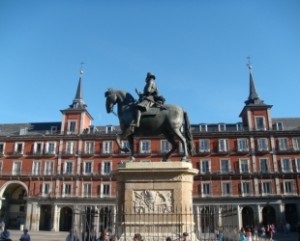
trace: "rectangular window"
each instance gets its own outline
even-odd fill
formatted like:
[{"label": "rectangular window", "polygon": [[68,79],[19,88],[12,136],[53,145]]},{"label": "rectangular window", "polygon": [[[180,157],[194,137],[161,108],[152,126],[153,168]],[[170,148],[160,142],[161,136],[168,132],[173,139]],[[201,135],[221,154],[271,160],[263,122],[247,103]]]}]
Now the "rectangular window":
[{"label": "rectangular window", "polygon": [[105,154],[111,154],[113,151],[113,142],[111,141],[103,141],[102,146],[102,153]]},{"label": "rectangular window", "polygon": [[95,146],[94,141],[87,141],[85,142],[85,146],[84,153],[87,154],[94,154],[94,144]]},{"label": "rectangular window", "polygon": [[66,183],[63,184],[62,196],[65,197],[70,197],[72,194],[72,184]]},{"label": "rectangular window", "polygon": [[228,159],[221,159],[220,163],[221,161],[220,167],[221,165],[221,173],[229,173],[230,171],[230,160]]},{"label": "rectangular window", "polygon": [[12,175],[17,176],[17,175],[21,175],[21,162],[17,161],[15,161],[14,163],[13,161],[12,171]]},{"label": "rectangular window", "polygon": [[200,124],[199,127],[199,131],[202,132],[207,132],[208,130],[207,124]]},{"label": "rectangular window", "polygon": [[170,151],[170,143],[166,140],[161,140],[160,145],[161,143],[161,151],[162,153],[166,153]]},{"label": "rectangular window", "polygon": [[281,161],[281,166],[282,172],[291,172],[292,170],[290,160],[289,158],[282,158]]},{"label": "rectangular window", "polygon": [[142,154],[147,153],[151,153],[151,142],[148,140],[141,140],[140,143],[140,153]]},{"label": "rectangular window", "polygon": [[45,168],[44,173],[46,175],[52,175],[54,174],[53,169],[54,168],[53,165],[53,161],[46,161],[44,167]]},{"label": "rectangular window", "polygon": [[101,174],[104,175],[109,175],[111,174],[112,166],[112,162],[110,161],[103,161],[101,165],[102,165],[102,167]]},{"label": "rectangular window", "polygon": [[65,149],[66,154],[70,154],[71,155],[75,154],[75,142],[73,141],[67,141],[66,144],[66,151]]},{"label": "rectangular window", "polygon": [[265,120],[264,117],[255,117],[256,130],[266,130]]},{"label": "rectangular window", "polygon": [[34,145],[34,151],[33,149],[34,154],[38,154],[36,155],[42,154],[43,150],[43,143],[41,142],[35,142]]},{"label": "rectangular window", "polygon": [[222,132],[220,131],[226,131],[226,124],[222,123],[220,124],[218,124],[218,131]]},{"label": "rectangular window", "polygon": [[[125,149],[130,150],[129,143],[127,140],[122,140],[121,143],[121,147],[123,148],[127,148]],[[129,152],[121,151],[121,153],[127,153]]]},{"label": "rectangular window", "polygon": [[32,166],[32,175],[39,175],[41,170],[41,162],[39,161],[33,161]]},{"label": "rectangular window", "polygon": [[23,143],[19,142],[18,142],[16,143],[15,144],[14,153],[17,154],[23,154]]},{"label": "rectangular window", "polygon": [[286,138],[278,138],[278,145],[279,151],[287,151],[288,149],[288,139]]},{"label": "rectangular window", "polygon": [[251,189],[250,182],[244,182],[246,181],[242,182],[241,186],[242,190],[241,189],[243,196],[247,196],[251,195]]},{"label": "rectangular window", "polygon": [[199,142],[199,152],[201,153],[205,153],[210,152],[210,143],[209,139],[200,139]]},{"label": "rectangular window", "polygon": [[275,124],[275,128],[277,131],[281,131],[285,128],[283,128],[283,123],[281,122],[276,122]]},{"label": "rectangular window", "polygon": [[72,174],[73,170],[72,171],[73,167],[73,163],[71,162],[65,162],[65,167],[64,174],[70,174],[68,175]]},{"label": "rectangular window", "polygon": [[111,195],[111,187],[109,183],[102,183],[100,187],[100,197],[107,197]]},{"label": "rectangular window", "polygon": [[258,151],[262,152],[267,151],[269,150],[268,145],[267,139],[265,138],[258,138],[257,141]]},{"label": "rectangular window", "polygon": [[265,195],[272,194],[271,184],[272,183],[268,181],[264,181],[263,183],[262,181],[262,194]]},{"label": "rectangular window", "polygon": [[68,133],[71,134],[75,134],[76,132],[76,121],[69,121],[68,124]]},{"label": "rectangular window", "polygon": [[293,138],[293,149],[296,151],[300,151],[300,137],[297,137]]},{"label": "rectangular window", "polygon": [[85,175],[89,175],[93,173],[93,162],[91,161],[88,161],[84,162],[84,173]]},{"label": "rectangular window", "polygon": [[248,139],[244,138],[240,138],[238,139],[237,140],[238,152],[248,152],[249,150]]},{"label": "rectangular window", "polygon": [[211,196],[211,183],[209,182],[203,182],[202,185],[201,190],[202,196]]},{"label": "rectangular window", "polygon": [[264,158],[260,158],[262,159],[259,159],[260,165],[260,169],[261,173],[268,173],[269,168],[268,167],[268,159]]},{"label": "rectangular window", "polygon": [[298,172],[300,172],[300,158],[299,157],[295,159],[295,163],[297,171]]},{"label": "rectangular window", "polygon": [[290,180],[285,181],[283,182],[284,192],[286,194],[292,194],[293,192],[293,182]]},{"label": "rectangular window", "polygon": [[55,154],[56,144],[55,142],[47,142],[46,145],[46,154]]},{"label": "rectangular window", "polygon": [[249,160],[247,159],[240,159],[240,173],[248,173],[250,172],[249,165]]},{"label": "rectangular window", "polygon": [[51,192],[51,183],[43,183],[42,190],[42,195],[44,196],[48,196]]},{"label": "rectangular window", "polygon": [[83,197],[91,197],[92,195],[92,184],[90,183],[84,183],[83,186]]},{"label": "rectangular window", "polygon": [[201,170],[199,171],[203,174],[208,173],[210,173],[210,160],[201,160],[200,162],[200,166]]},{"label": "rectangular window", "polygon": [[228,152],[228,140],[226,139],[219,139],[218,142],[218,151],[221,152]]},{"label": "rectangular window", "polygon": [[231,195],[231,183],[229,182],[223,182],[222,185],[222,192],[223,196],[226,196]]},{"label": "rectangular window", "polygon": [[4,143],[0,143],[0,155],[4,155],[4,151],[5,147]]}]

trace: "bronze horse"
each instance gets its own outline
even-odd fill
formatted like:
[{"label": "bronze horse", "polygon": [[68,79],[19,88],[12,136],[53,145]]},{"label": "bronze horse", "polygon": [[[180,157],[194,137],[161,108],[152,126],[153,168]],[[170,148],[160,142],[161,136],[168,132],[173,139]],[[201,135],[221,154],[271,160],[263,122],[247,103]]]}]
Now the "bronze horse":
[{"label": "bronze horse", "polygon": [[[120,149],[125,152],[131,151],[131,160],[134,160],[134,148],[133,144],[134,136],[156,136],[163,134],[168,141],[170,142],[172,147],[170,151],[165,154],[162,161],[167,161],[169,157],[178,147],[177,137],[180,141],[183,148],[183,156],[181,161],[187,161],[193,150],[192,137],[188,115],[181,107],[174,105],[169,105],[169,104],[161,106],[160,105],[151,107],[149,111],[143,112],[140,124],[140,127],[133,127],[132,124],[135,119],[136,107],[136,101],[130,93],[119,90],[110,89],[105,92],[107,113],[111,113],[115,104],[117,104],[117,113],[122,132],[121,136],[117,136],[116,141]],[[129,149],[125,147],[122,147],[120,139],[127,139],[128,141]]]}]

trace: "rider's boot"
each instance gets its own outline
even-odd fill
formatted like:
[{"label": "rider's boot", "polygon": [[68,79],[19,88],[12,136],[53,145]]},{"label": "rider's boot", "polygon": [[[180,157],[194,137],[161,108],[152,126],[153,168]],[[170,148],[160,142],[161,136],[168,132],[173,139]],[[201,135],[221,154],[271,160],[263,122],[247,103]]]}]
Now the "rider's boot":
[{"label": "rider's boot", "polygon": [[134,125],[132,126],[139,127],[140,126],[141,112],[139,109],[137,109],[136,114],[136,122],[132,124]]}]

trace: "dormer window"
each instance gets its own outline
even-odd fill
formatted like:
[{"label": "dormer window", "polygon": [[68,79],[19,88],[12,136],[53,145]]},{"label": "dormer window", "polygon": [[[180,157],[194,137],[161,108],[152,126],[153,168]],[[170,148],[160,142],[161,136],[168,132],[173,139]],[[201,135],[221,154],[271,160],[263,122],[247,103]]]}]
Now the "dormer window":
[{"label": "dormer window", "polygon": [[226,131],[226,124],[222,123],[220,124],[218,124],[218,131],[222,132],[220,131]]},{"label": "dormer window", "polygon": [[276,122],[275,125],[276,130],[279,131],[280,131],[284,130],[283,123],[281,122]]},{"label": "dormer window", "polygon": [[106,126],[106,133],[108,134],[113,132],[114,131],[114,127],[112,126]]},{"label": "dormer window", "polygon": [[266,130],[265,119],[266,118],[259,116],[261,117],[255,117],[256,130]]},{"label": "dormer window", "polygon": [[68,124],[68,134],[75,134],[76,132],[76,121],[69,121]]},{"label": "dormer window", "polygon": [[200,124],[199,127],[199,131],[202,132],[207,132],[207,125],[205,124]]}]

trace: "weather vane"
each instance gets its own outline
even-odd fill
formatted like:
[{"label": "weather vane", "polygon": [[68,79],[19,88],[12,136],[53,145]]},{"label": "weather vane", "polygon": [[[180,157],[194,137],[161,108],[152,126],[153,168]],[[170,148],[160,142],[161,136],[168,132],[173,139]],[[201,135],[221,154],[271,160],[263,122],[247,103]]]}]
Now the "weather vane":
[{"label": "weather vane", "polygon": [[84,72],[83,70],[83,66],[84,62],[81,62],[80,65],[81,65],[80,70],[80,77],[82,77]]},{"label": "weather vane", "polygon": [[251,59],[251,57],[249,56],[247,57],[248,61],[247,66],[250,72],[252,70]]}]

